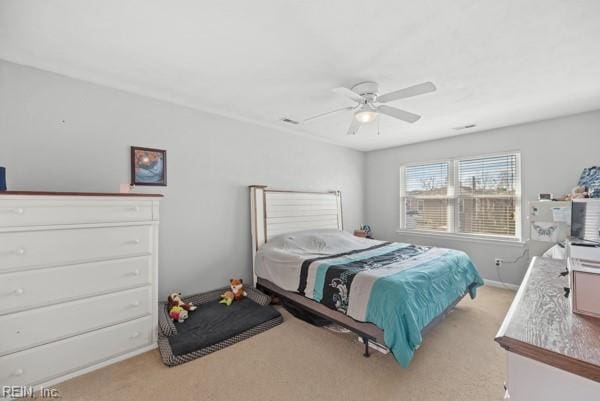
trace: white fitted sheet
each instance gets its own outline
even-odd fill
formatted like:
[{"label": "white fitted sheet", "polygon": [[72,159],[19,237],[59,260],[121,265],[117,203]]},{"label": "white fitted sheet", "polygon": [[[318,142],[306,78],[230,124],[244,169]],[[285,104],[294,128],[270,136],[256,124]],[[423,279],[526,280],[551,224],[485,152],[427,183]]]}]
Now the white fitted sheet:
[{"label": "white fitted sheet", "polygon": [[383,241],[360,238],[346,232],[333,229],[323,229],[321,230],[310,230],[284,234],[272,238],[257,250],[255,262],[255,272],[258,277],[268,280],[285,290],[296,292],[299,285],[301,262],[308,259],[334,255],[355,250],[365,249],[383,243]]}]

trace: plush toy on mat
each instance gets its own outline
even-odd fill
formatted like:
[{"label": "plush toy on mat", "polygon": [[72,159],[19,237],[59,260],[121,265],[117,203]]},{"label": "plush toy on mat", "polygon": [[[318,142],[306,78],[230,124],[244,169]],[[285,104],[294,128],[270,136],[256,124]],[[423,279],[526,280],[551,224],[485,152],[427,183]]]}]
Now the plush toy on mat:
[{"label": "plush toy on mat", "polygon": [[181,293],[173,293],[169,295],[168,300],[169,307],[177,306],[181,307],[187,311],[193,311],[197,309],[197,306],[193,305],[193,303],[189,303],[183,302],[182,298],[181,297]]},{"label": "plush toy on mat", "polygon": [[229,306],[230,306],[234,299],[235,298],[233,292],[229,291],[227,291],[220,296],[221,300],[218,302]]},{"label": "plush toy on mat", "polygon": [[198,307],[190,303],[183,302],[181,298],[181,293],[173,293],[168,296],[169,314],[172,320],[177,321],[181,323],[188,318],[190,312],[196,310]]},{"label": "plush toy on mat", "polygon": [[221,299],[219,302],[227,305],[228,306],[235,300],[239,300],[248,295],[244,289],[243,284],[243,279],[233,278],[230,281],[230,285],[231,291],[227,291],[221,295]]},{"label": "plush toy on mat", "polygon": [[170,318],[174,321],[176,321],[180,323],[184,323],[182,322],[189,317],[188,311],[183,308],[179,306],[174,306],[170,308],[169,313]]}]

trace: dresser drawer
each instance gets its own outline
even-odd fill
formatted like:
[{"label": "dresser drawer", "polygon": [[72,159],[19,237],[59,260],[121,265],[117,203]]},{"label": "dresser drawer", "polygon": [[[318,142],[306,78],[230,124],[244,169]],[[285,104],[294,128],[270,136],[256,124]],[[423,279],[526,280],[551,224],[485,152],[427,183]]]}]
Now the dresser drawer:
[{"label": "dresser drawer", "polygon": [[152,245],[151,226],[123,226],[114,227],[32,231],[24,232],[0,233],[0,273],[23,268],[32,268],[91,261],[101,259],[131,256],[151,253]]},{"label": "dresser drawer", "polygon": [[153,219],[152,200],[98,200],[81,198],[83,199],[0,199],[0,227],[16,227],[54,225],[123,222],[149,221]]},{"label": "dresser drawer", "polygon": [[143,256],[131,258],[111,260],[98,262],[18,272],[0,275],[0,315],[12,312],[18,312],[32,308],[94,295],[146,285],[156,281],[153,277],[152,260],[150,256]]},{"label": "dresser drawer", "polygon": [[55,305],[7,315],[0,316],[0,356],[35,346],[111,325],[141,317],[151,315],[151,299],[152,295],[150,286]]},{"label": "dresser drawer", "polygon": [[0,357],[0,384],[9,386],[18,385],[36,385],[79,369],[87,367],[110,358],[151,344],[153,340],[153,326],[151,316],[85,334],[23,351]]}]

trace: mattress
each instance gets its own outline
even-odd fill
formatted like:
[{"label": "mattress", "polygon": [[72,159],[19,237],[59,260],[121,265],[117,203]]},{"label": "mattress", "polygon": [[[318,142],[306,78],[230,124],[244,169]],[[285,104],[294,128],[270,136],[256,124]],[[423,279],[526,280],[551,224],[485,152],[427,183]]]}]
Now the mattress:
[{"label": "mattress", "polygon": [[475,298],[477,287],[483,285],[482,279],[468,256],[463,252],[451,249],[378,241],[355,237],[348,233],[335,230],[319,230],[286,234],[272,239],[257,251],[255,270],[258,277],[268,280],[288,291],[293,291],[360,321],[373,323],[383,330],[385,342],[401,365],[408,366],[414,352],[422,342],[421,330],[467,291]]}]

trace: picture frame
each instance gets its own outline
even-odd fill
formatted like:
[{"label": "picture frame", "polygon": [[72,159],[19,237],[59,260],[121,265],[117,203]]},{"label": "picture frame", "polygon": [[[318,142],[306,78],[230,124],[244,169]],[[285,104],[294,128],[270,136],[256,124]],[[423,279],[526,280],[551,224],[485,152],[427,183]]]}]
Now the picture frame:
[{"label": "picture frame", "polygon": [[151,148],[131,146],[131,186],[167,186],[167,159],[166,150]]}]

